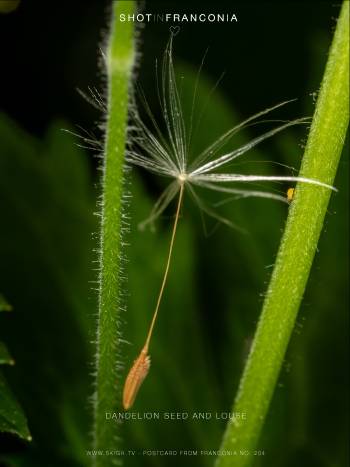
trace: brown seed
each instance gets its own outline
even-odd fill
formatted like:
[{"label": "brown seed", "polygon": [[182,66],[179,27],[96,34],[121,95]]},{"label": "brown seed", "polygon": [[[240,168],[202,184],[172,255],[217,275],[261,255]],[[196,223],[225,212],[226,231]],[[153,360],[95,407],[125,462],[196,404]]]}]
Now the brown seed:
[{"label": "brown seed", "polygon": [[134,362],[129,372],[124,385],[123,396],[123,406],[126,411],[133,405],[137,394],[143,381],[147,375],[150,367],[150,357],[147,353],[147,349],[143,348],[138,358]]}]

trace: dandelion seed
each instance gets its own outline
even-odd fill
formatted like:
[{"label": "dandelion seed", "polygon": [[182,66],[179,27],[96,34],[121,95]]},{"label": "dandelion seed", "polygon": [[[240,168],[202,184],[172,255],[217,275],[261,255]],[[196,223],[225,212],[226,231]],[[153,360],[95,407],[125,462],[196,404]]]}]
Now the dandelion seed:
[{"label": "dandelion seed", "polygon": [[123,393],[123,404],[125,409],[129,409],[134,402],[141,385],[148,373],[150,365],[149,346],[168,276],[181,207],[185,190],[189,192],[199,207],[209,215],[231,226],[231,221],[220,216],[213,210],[207,207],[195,191],[197,187],[204,188],[240,197],[261,197],[284,202],[288,202],[291,193],[288,189],[287,197],[266,191],[240,188],[242,183],[252,184],[258,182],[299,182],[334,190],[332,186],[317,180],[294,176],[278,176],[251,174],[223,173],[216,171],[227,166],[260,143],[282,131],[295,125],[309,123],[310,118],[300,118],[283,123],[255,138],[237,149],[221,154],[221,150],[233,137],[238,131],[260,122],[258,119],[290,102],[286,101],[264,110],[248,118],[222,135],[203,151],[190,164],[189,157],[193,126],[194,104],[196,100],[197,85],[196,81],[188,135],[186,131],[181,102],[176,82],[172,55],[173,35],[171,35],[164,54],[162,63],[160,88],[158,92],[160,106],[166,129],[165,135],[161,130],[141,90],[140,93],[141,101],[152,126],[148,126],[140,116],[135,105],[132,110],[133,130],[131,144],[128,148],[126,158],[129,163],[143,168],[158,175],[170,178],[172,181],[160,196],[153,209],[150,216],[143,224],[154,222],[165,210],[178,194],[177,207],[165,270],[155,309],[145,343],[127,376]]},{"label": "dandelion seed", "polygon": [[123,405],[126,410],[131,407],[136,397],[138,391],[143,381],[147,375],[150,367],[150,357],[148,353],[149,346],[160,305],[162,297],[165,287],[170,266],[171,259],[176,233],[182,202],[184,185],[184,180],[180,182],[180,191],[176,213],[173,228],[165,271],[155,310],[144,346],[129,372],[124,386],[123,395]]}]

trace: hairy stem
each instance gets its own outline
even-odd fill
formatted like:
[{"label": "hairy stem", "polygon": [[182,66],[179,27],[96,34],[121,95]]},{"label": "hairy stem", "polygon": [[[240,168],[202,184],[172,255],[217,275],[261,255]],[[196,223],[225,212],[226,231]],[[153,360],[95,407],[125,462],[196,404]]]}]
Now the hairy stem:
[{"label": "hairy stem", "polygon": [[[101,218],[100,247],[99,304],[96,363],[96,383],[94,405],[94,449],[99,450],[115,449],[118,445],[117,424],[106,421],[106,412],[114,411],[120,404],[122,386],[119,361],[120,349],[120,315],[122,307],[122,281],[123,257],[122,244],[123,233],[128,226],[123,213],[122,198],[123,192],[124,158],[127,134],[127,123],[130,85],[135,53],[134,49],[133,22],[120,22],[120,14],[134,14],[135,3],[129,0],[113,2],[113,20],[106,55],[108,98],[105,140],[105,150],[103,168]],[[95,466],[113,465],[113,458],[102,455],[95,457]]]},{"label": "hairy stem", "polygon": [[[249,455],[229,456],[222,456],[217,459],[217,467],[231,466],[244,467],[251,466],[254,460],[253,451],[257,446],[264,422],[284,358],[307,282],[321,232],[331,192],[326,188],[298,183],[294,198],[290,208],[286,226],[250,353],[242,376],[232,412],[246,412],[247,420],[233,420],[229,422],[221,446],[222,450],[246,450]],[[300,172],[300,176],[318,180],[329,184],[333,184],[347,129],[349,118],[349,1],[344,1],[333,40]]]}]

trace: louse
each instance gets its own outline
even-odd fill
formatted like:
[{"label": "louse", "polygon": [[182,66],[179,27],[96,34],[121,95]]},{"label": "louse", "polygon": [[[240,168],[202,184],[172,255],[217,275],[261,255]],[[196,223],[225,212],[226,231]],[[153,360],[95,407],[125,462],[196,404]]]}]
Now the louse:
[{"label": "louse", "polygon": [[287,190],[287,199],[288,203],[291,203],[293,201],[295,190],[295,188],[291,187]]}]

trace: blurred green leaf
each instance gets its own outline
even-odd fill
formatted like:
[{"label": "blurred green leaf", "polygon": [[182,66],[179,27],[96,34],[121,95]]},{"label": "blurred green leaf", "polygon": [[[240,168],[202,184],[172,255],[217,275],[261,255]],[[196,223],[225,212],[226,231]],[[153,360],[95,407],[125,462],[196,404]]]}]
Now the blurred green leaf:
[{"label": "blurred green leaf", "polygon": [[14,365],[14,361],[9,352],[6,346],[3,342],[0,342],[0,365],[6,364],[10,365]]},{"label": "blurred green leaf", "polygon": [[[32,439],[27,425],[27,421],[22,409],[16,400],[9,387],[2,373],[0,371],[0,432],[13,433],[28,441]],[[0,341],[0,365],[14,365],[14,360],[11,356],[5,344]],[[0,297],[0,311],[10,311],[12,308],[1,294]]]},{"label": "blurred green leaf", "polygon": [[15,310],[10,319],[2,321],[1,333],[16,360],[16,366],[6,375],[29,419],[32,434],[37,443],[23,454],[27,459],[27,465],[46,465],[50,458],[50,465],[76,466],[84,463],[90,420],[88,399],[92,393],[89,367],[92,361],[90,342],[93,338],[91,326],[95,304],[95,297],[90,290],[95,273],[91,271],[94,243],[92,235],[96,228],[96,222],[93,216],[95,202],[90,186],[89,168],[85,153],[76,146],[76,138],[62,131],[68,125],[63,122],[52,123],[42,141],[30,136],[5,115],[0,115],[0,138],[2,143],[0,162],[0,210],[2,214],[0,253],[2,267],[0,273],[2,288]]},{"label": "blurred green leaf", "polygon": [[20,3],[20,0],[0,0],[0,13],[10,13],[16,10]]},{"label": "blurred green leaf", "polygon": [[32,439],[28,428],[26,418],[21,408],[15,399],[2,373],[0,371],[0,431],[3,432],[13,433],[28,441]]},{"label": "blurred green leaf", "polygon": [[11,306],[5,299],[1,293],[0,295],[0,312],[3,311],[12,311],[12,307]]}]

